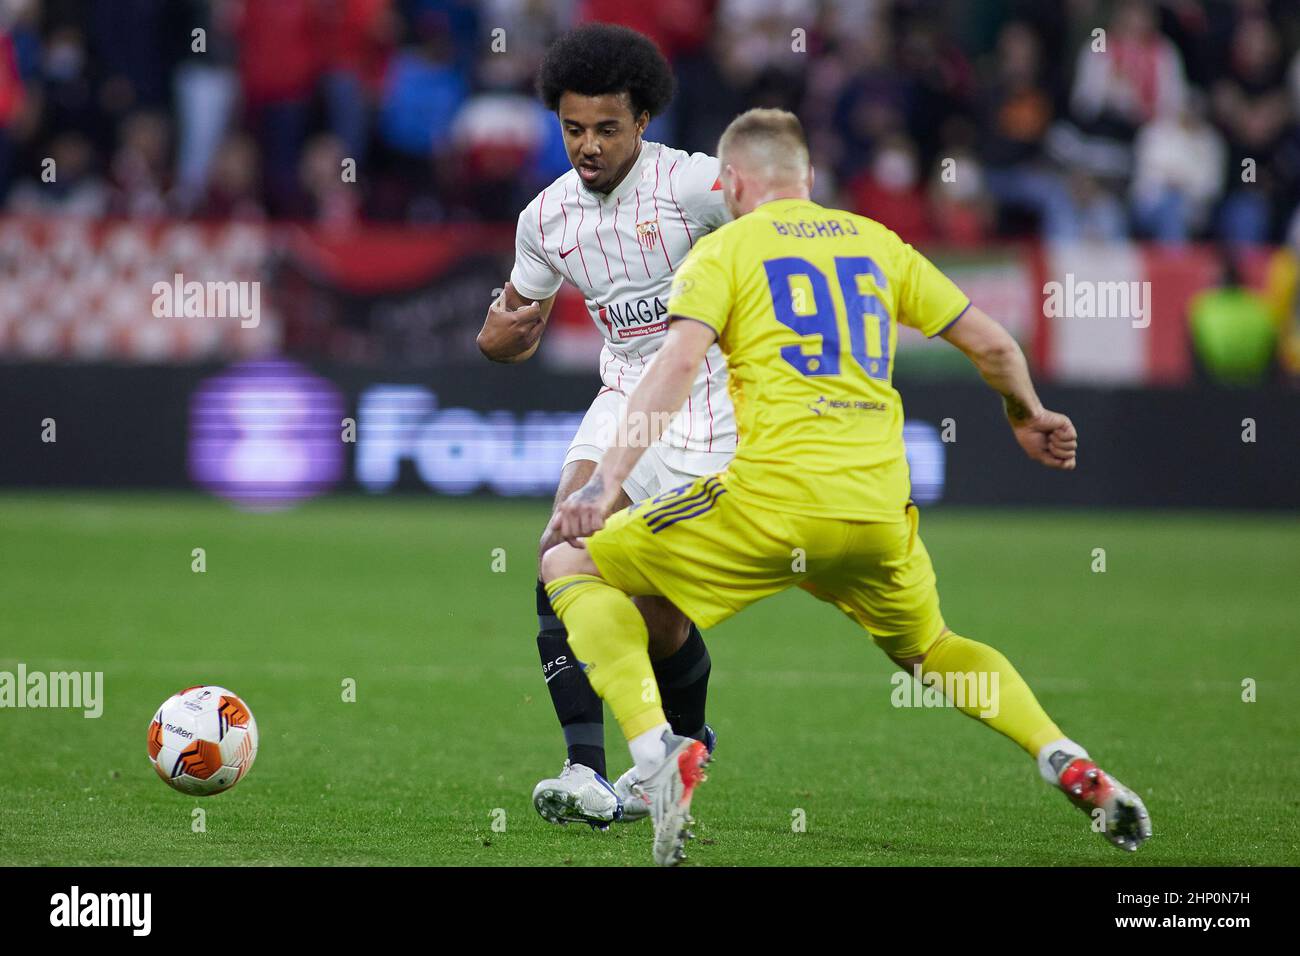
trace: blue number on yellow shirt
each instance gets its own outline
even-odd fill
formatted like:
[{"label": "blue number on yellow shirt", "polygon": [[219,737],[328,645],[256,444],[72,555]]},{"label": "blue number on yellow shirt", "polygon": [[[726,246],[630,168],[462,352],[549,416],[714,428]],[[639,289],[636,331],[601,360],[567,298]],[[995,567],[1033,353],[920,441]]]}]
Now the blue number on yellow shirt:
[{"label": "blue number on yellow shirt", "polygon": [[[869,275],[874,279],[877,288],[883,290],[887,287],[884,273],[872,259],[864,257],[835,257],[835,264],[849,327],[852,354],[868,376],[885,381],[889,380],[889,357],[890,317],[884,303],[875,293],[859,291],[859,277]],[[881,354],[874,358],[868,355],[866,337],[867,316],[875,316]]]},{"label": "blue number on yellow shirt", "polygon": [[[800,257],[783,257],[764,261],[776,318],[801,337],[822,335],[822,352],[816,355],[805,354],[801,345],[784,346],[780,351],[782,358],[802,374],[810,376],[838,375],[840,370],[839,330],[826,276],[809,261]],[[792,298],[791,277],[806,276],[812,290],[814,311],[807,315],[803,309],[796,311]]]},{"label": "blue number on yellow shirt", "polygon": [[[812,376],[840,374],[840,348],[839,331],[827,276],[813,264],[802,257],[781,257],[764,262],[776,319],[802,337],[821,335],[823,345],[819,354],[807,355],[801,345],[783,346],[780,351],[783,359],[802,374]],[[889,376],[890,315],[876,293],[859,291],[859,277],[871,276],[880,290],[886,287],[884,272],[869,257],[835,257],[838,282],[848,324],[851,354],[869,377],[887,381]],[[795,309],[790,279],[796,276],[805,276],[813,293],[814,310],[810,313]],[[880,345],[880,356],[868,355],[866,322],[873,315]]]}]

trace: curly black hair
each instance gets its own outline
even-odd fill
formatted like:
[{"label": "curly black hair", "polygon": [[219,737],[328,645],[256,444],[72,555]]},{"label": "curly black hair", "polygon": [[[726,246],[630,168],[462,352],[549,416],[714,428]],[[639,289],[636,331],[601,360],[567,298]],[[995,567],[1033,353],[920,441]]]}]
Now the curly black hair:
[{"label": "curly black hair", "polygon": [[592,22],[563,34],[549,48],[538,73],[537,92],[548,111],[557,112],[562,93],[569,92],[592,96],[627,92],[634,117],[646,110],[652,117],[662,113],[673,97],[675,82],[670,66],[653,41],[635,30],[619,25]]}]

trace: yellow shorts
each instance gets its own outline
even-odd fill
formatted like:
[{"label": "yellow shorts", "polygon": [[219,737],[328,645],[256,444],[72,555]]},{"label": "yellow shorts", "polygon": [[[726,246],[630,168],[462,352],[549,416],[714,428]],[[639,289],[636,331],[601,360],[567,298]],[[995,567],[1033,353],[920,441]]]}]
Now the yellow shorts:
[{"label": "yellow shorts", "polygon": [[838,607],[865,629],[882,649],[898,659],[922,655],[944,630],[932,563],[918,533],[918,509],[910,501],[895,522],[859,522],[778,512],[742,500],[727,491],[723,475],[707,476],[616,513],[587,542],[588,551],[604,579],[630,595],[664,595],[702,629],[713,626],[758,600],[796,585]]}]

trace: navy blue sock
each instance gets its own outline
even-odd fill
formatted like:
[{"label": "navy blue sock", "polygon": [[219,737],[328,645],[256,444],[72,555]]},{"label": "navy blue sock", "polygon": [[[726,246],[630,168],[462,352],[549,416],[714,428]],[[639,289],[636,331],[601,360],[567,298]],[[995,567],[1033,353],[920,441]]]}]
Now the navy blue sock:
[{"label": "navy blue sock", "polygon": [[543,672],[555,711],[563,730],[570,761],[588,766],[603,777],[607,776],[604,744],[603,703],[591,686],[567,643],[567,633],[552,608],[543,583],[537,581],[536,602],[539,625],[537,641]]},{"label": "navy blue sock", "polygon": [[686,641],[673,655],[652,663],[667,718],[675,734],[703,739],[707,687],[711,666],[709,655],[701,634],[693,623]]}]

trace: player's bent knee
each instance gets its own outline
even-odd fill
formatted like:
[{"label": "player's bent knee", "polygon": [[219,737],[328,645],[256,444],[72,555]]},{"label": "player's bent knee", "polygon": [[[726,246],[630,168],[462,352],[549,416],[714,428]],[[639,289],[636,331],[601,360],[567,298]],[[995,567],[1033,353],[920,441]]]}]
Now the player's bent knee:
[{"label": "player's bent knee", "polygon": [[952,632],[947,626],[941,624],[938,628],[929,631],[927,637],[904,636],[886,639],[873,635],[874,642],[900,667],[910,670],[915,666],[921,666],[930,652]]},{"label": "player's bent knee", "polygon": [[920,657],[924,660],[933,650],[954,634],[949,627],[943,625],[933,634],[931,638],[920,646]]},{"label": "player's bent knee", "polygon": [[584,549],[576,548],[566,542],[562,542],[548,549],[542,557],[541,566],[542,580],[547,583],[566,576],[578,574],[595,574],[599,573],[588,552]]}]

